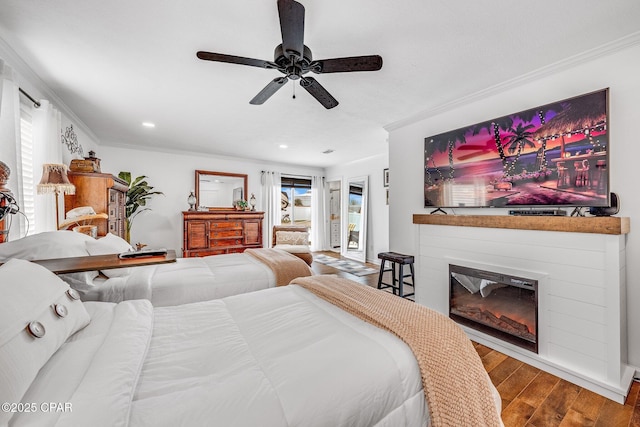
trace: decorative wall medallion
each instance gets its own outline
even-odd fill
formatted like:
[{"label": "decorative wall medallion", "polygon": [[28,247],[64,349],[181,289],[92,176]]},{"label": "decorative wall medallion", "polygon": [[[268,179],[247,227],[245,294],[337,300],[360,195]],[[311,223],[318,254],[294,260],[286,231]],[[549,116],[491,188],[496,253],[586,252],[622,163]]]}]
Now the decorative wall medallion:
[{"label": "decorative wall medallion", "polygon": [[76,153],[84,157],[83,148],[79,143],[77,139],[77,136],[73,129],[73,125],[71,125],[65,129],[67,130],[61,135],[61,142],[67,146],[67,148],[72,155]]}]

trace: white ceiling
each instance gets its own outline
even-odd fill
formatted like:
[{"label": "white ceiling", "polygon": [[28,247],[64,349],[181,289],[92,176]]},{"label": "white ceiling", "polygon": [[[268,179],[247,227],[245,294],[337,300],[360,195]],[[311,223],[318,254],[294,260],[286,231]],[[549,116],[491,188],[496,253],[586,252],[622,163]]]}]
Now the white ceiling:
[{"label": "white ceiling", "polygon": [[[201,152],[313,166],[325,167],[385,152],[388,148],[385,126],[461,98],[640,31],[640,2],[636,0],[543,0],[523,2],[500,0],[405,0],[398,2],[383,0],[300,0],[306,9],[305,41],[316,59],[376,54],[383,56],[383,69],[377,72],[313,75],[341,104],[328,111],[299,86],[291,81],[260,107],[248,103],[278,72],[273,70],[197,60],[195,53],[199,50],[272,60],[274,47],[281,42],[276,0],[196,0],[192,1],[122,0],[0,0],[0,36],[86,125],[104,145],[120,145]],[[155,129],[142,128],[142,121],[155,122]],[[331,154],[321,154],[328,149],[336,150]],[[294,85],[297,99],[291,99]],[[286,151],[277,147],[287,143]]]}]

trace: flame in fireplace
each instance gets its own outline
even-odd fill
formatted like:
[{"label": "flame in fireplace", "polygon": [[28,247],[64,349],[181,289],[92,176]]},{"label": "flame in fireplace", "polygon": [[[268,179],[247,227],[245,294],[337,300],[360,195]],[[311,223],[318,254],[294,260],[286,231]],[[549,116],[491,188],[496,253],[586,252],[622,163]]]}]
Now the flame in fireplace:
[{"label": "flame in fireplace", "polygon": [[536,321],[535,317],[536,303],[533,291],[507,285],[495,290],[484,298],[479,292],[471,293],[465,288],[454,282],[452,291],[451,305],[450,309],[452,313],[474,322],[530,342],[536,342]]}]

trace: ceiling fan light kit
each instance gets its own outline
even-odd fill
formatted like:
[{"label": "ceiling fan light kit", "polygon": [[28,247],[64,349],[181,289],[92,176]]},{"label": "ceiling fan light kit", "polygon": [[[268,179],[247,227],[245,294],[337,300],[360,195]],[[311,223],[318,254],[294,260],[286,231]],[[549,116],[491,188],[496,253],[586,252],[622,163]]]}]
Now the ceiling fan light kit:
[{"label": "ceiling fan light kit", "polygon": [[289,80],[299,80],[302,87],[326,108],[330,109],[338,105],[338,101],[314,78],[305,76],[309,71],[318,74],[363,71],[376,71],[382,69],[382,56],[376,55],[336,58],[321,60],[313,60],[311,51],[304,43],[304,24],[305,10],[303,5],[293,0],[277,0],[282,39],[282,43],[274,49],[274,62],[263,60],[202,51],[197,52],[197,58],[204,60],[237,64],[277,70],[285,76],[276,78],[269,83],[251,100],[250,104],[259,105],[265,102]]}]

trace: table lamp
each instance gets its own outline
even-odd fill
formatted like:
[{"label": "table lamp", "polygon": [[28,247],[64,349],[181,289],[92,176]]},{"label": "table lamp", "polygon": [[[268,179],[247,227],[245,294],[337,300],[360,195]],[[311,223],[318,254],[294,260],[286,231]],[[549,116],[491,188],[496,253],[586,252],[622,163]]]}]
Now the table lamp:
[{"label": "table lamp", "polygon": [[59,226],[59,210],[58,201],[60,193],[67,194],[75,194],[75,187],[69,180],[67,174],[67,166],[63,164],[44,164],[42,177],[40,182],[37,186],[37,194],[55,194],[56,210],[56,230]]}]

